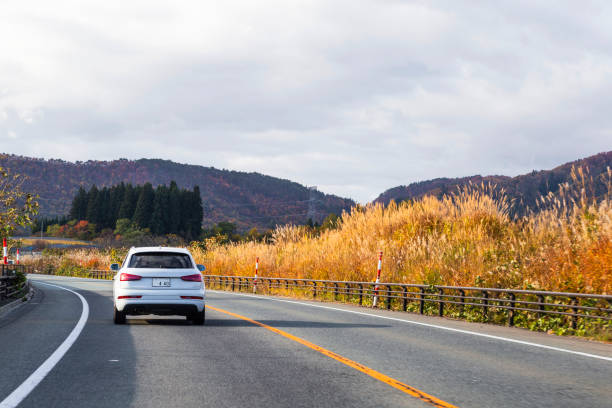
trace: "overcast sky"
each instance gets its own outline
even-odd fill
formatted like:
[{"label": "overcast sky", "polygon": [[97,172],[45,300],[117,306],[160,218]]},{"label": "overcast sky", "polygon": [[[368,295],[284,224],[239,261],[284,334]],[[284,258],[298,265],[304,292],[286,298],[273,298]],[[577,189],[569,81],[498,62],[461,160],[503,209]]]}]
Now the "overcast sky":
[{"label": "overcast sky", "polygon": [[389,187],[437,177],[498,174],[513,175],[551,167],[612,148],[612,4],[608,1],[373,1],[150,1],[4,1],[0,6],[0,151],[30,156],[71,160],[159,158],[220,168],[258,172],[316,186],[319,190],[367,202]]}]

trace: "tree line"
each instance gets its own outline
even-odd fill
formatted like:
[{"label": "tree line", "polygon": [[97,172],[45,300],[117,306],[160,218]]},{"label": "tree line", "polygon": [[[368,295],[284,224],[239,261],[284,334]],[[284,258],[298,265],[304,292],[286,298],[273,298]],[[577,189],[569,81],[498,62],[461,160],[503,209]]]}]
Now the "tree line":
[{"label": "tree line", "polygon": [[[135,186],[123,183],[109,187],[99,188],[94,184],[88,191],[81,186],[73,200],[68,217],[61,220],[63,224],[67,220],[83,220],[95,225],[95,230],[116,229],[120,223],[123,227],[127,224],[134,228],[143,230],[147,229],[154,235],[176,234],[188,240],[199,239],[202,229],[203,210],[199,187],[195,186],[193,190],[179,189],[175,181],[171,181],[170,186],[160,185],[154,188],[151,183]],[[32,231],[40,230],[42,222],[56,222],[60,220],[38,220]]]}]

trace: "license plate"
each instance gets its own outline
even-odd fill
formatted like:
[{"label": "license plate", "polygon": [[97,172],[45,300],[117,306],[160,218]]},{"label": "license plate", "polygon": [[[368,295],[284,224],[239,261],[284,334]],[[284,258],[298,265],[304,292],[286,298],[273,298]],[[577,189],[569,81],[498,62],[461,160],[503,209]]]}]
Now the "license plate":
[{"label": "license plate", "polygon": [[152,286],[155,287],[171,287],[171,283],[170,278],[153,278],[152,281]]}]

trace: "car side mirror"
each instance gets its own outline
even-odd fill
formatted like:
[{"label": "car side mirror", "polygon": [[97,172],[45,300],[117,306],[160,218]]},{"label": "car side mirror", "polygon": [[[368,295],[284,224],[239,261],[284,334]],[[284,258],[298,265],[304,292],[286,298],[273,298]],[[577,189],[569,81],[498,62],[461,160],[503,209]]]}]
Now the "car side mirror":
[{"label": "car side mirror", "polygon": [[197,267],[197,268],[200,272],[204,272],[206,269],[207,268],[203,265],[198,264]]},{"label": "car side mirror", "polygon": [[114,263],[110,265],[110,270],[114,271],[118,271],[120,268],[119,264],[118,263]]}]

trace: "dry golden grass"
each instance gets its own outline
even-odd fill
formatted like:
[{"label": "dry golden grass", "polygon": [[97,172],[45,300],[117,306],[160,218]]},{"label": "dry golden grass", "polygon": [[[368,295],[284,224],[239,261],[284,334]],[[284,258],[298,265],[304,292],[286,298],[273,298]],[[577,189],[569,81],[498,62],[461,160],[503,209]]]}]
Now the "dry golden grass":
[{"label": "dry golden grass", "polygon": [[[223,245],[213,238],[206,241],[206,252],[195,242],[190,249],[198,262],[206,265],[208,274],[253,276],[256,256],[260,258],[260,276],[340,280],[371,281],[375,279],[378,250],[384,251],[382,280],[388,282],[535,289],[612,294],[612,215],[611,188],[612,172],[608,171],[606,182],[608,186],[608,198],[598,202],[592,199],[592,182],[587,172],[577,169],[572,186],[562,186],[560,193],[541,198],[541,210],[516,220],[509,215],[511,205],[504,193],[493,186],[470,186],[441,199],[426,197],[415,202],[361,207],[343,215],[338,228],[314,237],[302,226],[281,226],[276,229],[271,243],[251,242]],[[108,269],[110,263],[120,261],[123,251],[78,249],[45,256],[41,259],[23,260],[27,263],[45,264],[68,272],[73,269]]]},{"label": "dry golden grass", "polygon": [[78,240],[71,240],[58,238],[50,239],[42,239],[39,237],[24,237],[19,239],[21,240],[22,244],[26,246],[35,245],[37,241],[41,241],[48,245],[66,245],[83,246],[92,245],[91,242]]},{"label": "dry golden grass", "polygon": [[[205,251],[193,244],[191,249],[197,261],[207,266],[207,274],[253,276],[256,256],[260,258],[260,276],[318,279],[371,281],[375,278],[378,249],[384,251],[382,281],[393,282],[536,289],[601,293],[612,293],[612,207],[610,197],[598,203],[589,198],[589,176],[579,169],[574,172],[574,187],[563,186],[559,195],[541,198],[541,211],[515,220],[509,216],[510,204],[502,191],[496,191],[494,186],[470,186],[441,199],[427,197],[412,203],[391,204],[387,207],[371,205],[343,214],[339,229],[326,231],[319,236],[311,236],[306,228],[298,226],[282,226],[275,230],[272,243],[246,243],[221,245],[214,239],[207,240]],[[612,175],[608,172],[608,186]]]},{"label": "dry golden grass", "polygon": [[76,249],[56,251],[41,257],[24,256],[22,263],[26,265],[30,265],[40,269],[45,269],[52,268],[61,272],[66,272],[72,270],[108,270],[111,262],[117,262],[119,257],[114,250],[104,251],[97,249],[85,248],[83,249]]}]

